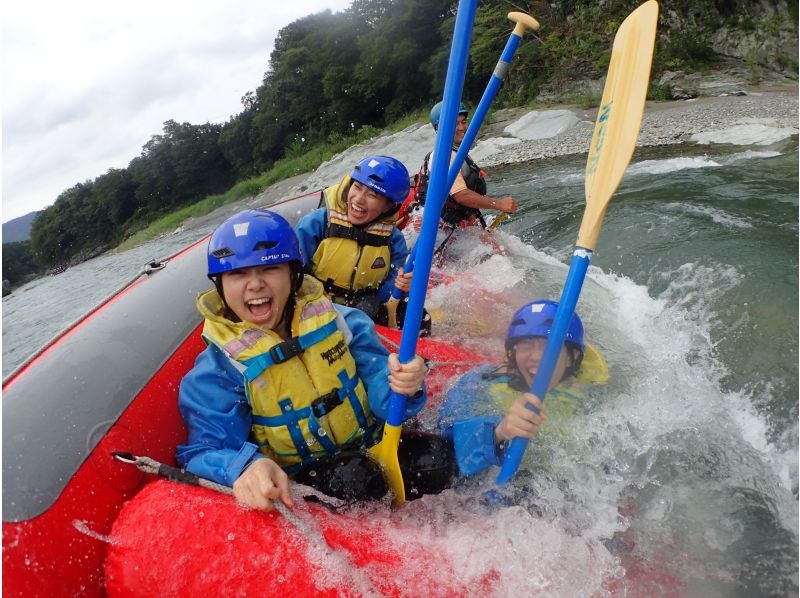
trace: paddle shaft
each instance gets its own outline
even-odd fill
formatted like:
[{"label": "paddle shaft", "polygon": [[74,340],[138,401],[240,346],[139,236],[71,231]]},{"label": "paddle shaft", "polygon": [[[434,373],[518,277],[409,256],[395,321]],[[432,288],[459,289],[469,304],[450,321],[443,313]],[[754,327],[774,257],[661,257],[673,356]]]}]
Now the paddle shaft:
[{"label": "paddle shaft", "polygon": [[[624,20],[615,36],[607,78],[587,161],[585,186],[586,206],[571,264],[542,360],[530,391],[544,402],[582,286],[599,234],[606,207],[622,178],[631,158],[639,131],[645,103],[658,14],[657,0],[649,0],[634,11]],[[529,442],[526,438],[515,438],[508,447],[497,483],[505,483],[514,477]]]},{"label": "paddle shaft", "polygon": [[[415,248],[416,258],[414,268],[417,275],[412,278],[399,352],[399,360],[402,365],[409,362],[414,358],[420,326],[440,214],[446,195],[447,160],[440,160],[432,168],[431,176],[420,235]],[[476,8],[477,0],[460,0],[459,4],[444,91],[442,115],[433,155],[448,155],[455,131],[457,112],[464,80]],[[387,423],[396,426],[401,424],[406,401],[406,396],[392,393]]]},{"label": "paddle shaft", "polygon": [[[511,12],[508,17],[516,22],[516,26],[509,37],[471,120],[463,139],[449,168],[446,187],[448,191],[454,183],[471,146],[474,142],[491,105],[498,92],[507,73],[510,68],[510,63],[516,53],[526,28],[539,29],[539,23],[527,14]],[[404,268],[405,273],[413,272],[418,242],[412,250],[407,259]],[[403,299],[404,293],[395,288],[391,295],[396,299]],[[431,187],[427,190],[429,197]]]},{"label": "paddle shaft", "polygon": [[[441,164],[435,165],[431,176],[429,196],[424,212],[421,232],[416,247],[416,275],[412,279],[401,339],[398,358],[401,364],[409,363],[414,357],[421,321],[440,215],[446,192],[447,160],[440,160]],[[477,0],[460,0],[457,13],[443,97],[443,114],[434,149],[435,155],[445,155],[450,149],[455,131],[457,107],[460,101],[476,9]],[[370,449],[369,453],[382,467],[386,481],[394,495],[394,505],[405,503],[405,490],[397,454],[400,440],[401,425],[404,417],[407,397],[393,391],[391,395],[382,440]]]}]

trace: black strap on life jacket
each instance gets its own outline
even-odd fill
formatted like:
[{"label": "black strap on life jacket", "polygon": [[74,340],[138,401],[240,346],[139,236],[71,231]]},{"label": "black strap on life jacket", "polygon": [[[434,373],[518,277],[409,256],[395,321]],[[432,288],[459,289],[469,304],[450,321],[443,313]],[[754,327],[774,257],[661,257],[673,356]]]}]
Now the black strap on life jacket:
[{"label": "black strap on life jacket", "polygon": [[[442,209],[441,217],[442,221],[448,224],[455,225],[473,216],[477,218],[483,227],[487,228],[481,212],[476,208],[470,208],[459,203],[449,194]],[[465,181],[467,188],[481,195],[485,195],[487,190],[486,182],[479,167],[468,155],[460,171]],[[419,179],[417,198],[418,203],[424,206],[430,176],[429,163],[431,152],[425,156],[422,167],[418,175]]]},{"label": "black strap on life jacket", "polygon": [[390,245],[390,236],[386,235],[379,235],[351,226],[350,227],[339,224],[329,223],[324,235],[325,238],[331,237],[348,239],[356,241],[359,246],[373,246],[378,247]]},{"label": "black strap on life jacket", "polygon": [[361,298],[378,294],[379,289],[376,287],[369,287],[361,289],[352,289],[335,284],[332,278],[322,281],[323,287],[326,293],[336,298],[337,302],[341,300],[345,305],[349,305],[354,301]]}]

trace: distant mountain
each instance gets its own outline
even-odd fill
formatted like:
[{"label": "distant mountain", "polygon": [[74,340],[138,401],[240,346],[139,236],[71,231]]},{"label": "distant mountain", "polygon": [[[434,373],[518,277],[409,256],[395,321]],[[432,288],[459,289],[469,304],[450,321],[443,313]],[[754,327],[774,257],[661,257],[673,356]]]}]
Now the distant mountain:
[{"label": "distant mountain", "polygon": [[14,219],[2,224],[2,242],[7,243],[24,241],[29,239],[32,224],[34,220],[39,213],[39,210]]}]

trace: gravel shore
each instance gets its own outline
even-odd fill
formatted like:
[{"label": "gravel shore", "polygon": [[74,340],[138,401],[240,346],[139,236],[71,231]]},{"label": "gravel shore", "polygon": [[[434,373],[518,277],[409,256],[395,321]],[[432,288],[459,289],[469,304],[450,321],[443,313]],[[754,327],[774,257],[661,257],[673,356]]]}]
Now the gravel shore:
[{"label": "gravel shore", "polygon": [[[706,97],[683,101],[647,102],[637,147],[687,143],[694,134],[723,130],[742,124],[760,124],[775,128],[798,128],[798,88],[794,86],[775,90],[754,90],[745,95]],[[183,227],[191,228],[217,222],[242,209],[267,206],[275,201],[324,187],[335,182],[353,161],[370,154],[389,153],[404,160],[410,171],[415,172],[422,158],[410,159],[394,151],[395,147],[412,146],[423,155],[433,147],[433,132],[429,125],[418,125],[401,132],[357,146],[335,157],[312,173],[301,174],[273,185],[258,195],[225,205],[208,215],[187,220]],[[578,117],[579,123],[554,137],[523,142],[505,146],[501,152],[480,160],[481,167],[518,163],[588,152],[598,109],[584,109],[573,106],[551,106],[547,110],[568,109]],[[479,139],[504,136],[503,128],[532,110],[523,108],[497,111],[493,116],[493,122],[485,127]],[[418,139],[421,133],[425,134],[424,138]]]},{"label": "gravel shore", "polygon": [[[798,92],[797,87],[785,90],[753,92],[744,96],[733,96],[705,97],[685,101],[647,102],[637,147],[641,147],[688,143],[694,134],[723,130],[741,124],[760,124],[776,128],[794,128],[796,133],[798,126]],[[588,111],[573,107],[569,108],[581,120],[578,124],[556,137],[523,142],[505,147],[504,151],[481,160],[481,166],[517,163],[566,155],[587,153],[591,138],[597,113],[596,109]],[[510,110],[508,115],[500,114],[501,122],[495,126],[519,117],[523,112]]]}]

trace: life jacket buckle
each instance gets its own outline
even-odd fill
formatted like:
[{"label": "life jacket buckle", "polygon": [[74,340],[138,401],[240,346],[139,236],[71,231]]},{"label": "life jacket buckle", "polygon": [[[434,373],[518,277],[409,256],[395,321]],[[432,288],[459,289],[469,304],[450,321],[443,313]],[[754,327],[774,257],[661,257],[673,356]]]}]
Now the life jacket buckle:
[{"label": "life jacket buckle", "polygon": [[318,419],[323,417],[329,413],[335,408],[343,403],[344,399],[340,396],[337,388],[328,393],[317,398],[311,404],[312,411]]},{"label": "life jacket buckle", "polygon": [[268,352],[274,363],[277,364],[282,363],[303,352],[303,349],[299,342],[295,337],[286,341],[284,341],[270,348]]}]

